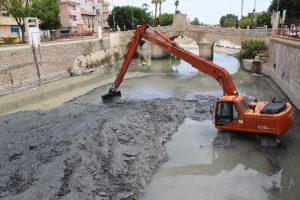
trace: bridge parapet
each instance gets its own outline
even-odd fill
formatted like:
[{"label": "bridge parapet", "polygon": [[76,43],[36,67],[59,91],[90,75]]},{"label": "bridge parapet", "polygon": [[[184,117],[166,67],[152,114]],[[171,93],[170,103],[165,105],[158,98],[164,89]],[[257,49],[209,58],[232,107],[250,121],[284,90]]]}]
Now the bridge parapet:
[{"label": "bridge parapet", "polygon": [[[168,37],[173,39],[180,36],[184,36],[188,37],[192,39],[196,42],[199,47],[200,52],[200,56],[208,58],[212,58],[213,50],[213,46],[215,42],[222,40],[227,40],[240,46],[242,42],[249,39],[265,41],[269,45],[271,37],[273,31],[269,29],[247,29],[229,28],[225,28],[213,26],[190,25],[187,19],[187,15],[180,14],[175,16],[172,26],[155,27],[158,30]],[[134,32],[126,32],[122,34],[124,40],[128,41],[128,37],[132,36]]]}]

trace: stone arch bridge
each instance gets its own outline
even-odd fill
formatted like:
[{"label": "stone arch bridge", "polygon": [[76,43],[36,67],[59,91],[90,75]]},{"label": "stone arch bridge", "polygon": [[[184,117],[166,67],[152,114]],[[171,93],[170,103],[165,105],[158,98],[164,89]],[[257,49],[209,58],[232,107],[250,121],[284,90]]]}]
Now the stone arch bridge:
[{"label": "stone arch bridge", "polygon": [[[180,36],[184,36],[188,37],[192,39],[196,42],[199,47],[199,52],[200,56],[211,59],[213,54],[213,49],[214,43],[220,40],[227,40],[235,44],[240,45],[243,41],[251,39],[256,40],[260,40],[264,41],[269,44],[271,37],[272,33],[272,29],[246,29],[228,28],[224,28],[212,26],[206,26],[190,25],[188,21],[187,16],[183,14],[176,14],[173,22],[172,26],[157,27],[156,29],[158,30],[168,37],[174,39]],[[152,55],[155,57],[160,57],[166,54],[163,50],[158,47],[152,46]]]}]

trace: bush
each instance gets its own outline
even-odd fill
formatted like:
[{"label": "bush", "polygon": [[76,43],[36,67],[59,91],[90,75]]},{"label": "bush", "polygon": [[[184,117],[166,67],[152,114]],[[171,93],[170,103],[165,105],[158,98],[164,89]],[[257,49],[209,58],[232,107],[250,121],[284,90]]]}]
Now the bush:
[{"label": "bush", "polygon": [[113,56],[114,56],[115,61],[118,62],[120,58],[120,53],[117,51],[115,51]]},{"label": "bush", "polygon": [[247,40],[243,42],[242,43],[242,47],[241,45],[242,51],[240,57],[243,59],[253,59],[258,54],[263,54],[269,49],[264,41],[254,40]]},{"label": "bush", "polygon": [[239,22],[239,26],[243,29],[245,29],[249,26],[250,28],[251,24],[251,19],[249,18],[244,18]]},{"label": "bush", "polygon": [[167,26],[172,25],[174,17],[174,14],[171,14],[165,13],[161,15],[159,21],[160,21],[160,25],[163,26]]},{"label": "bush", "polygon": [[17,37],[3,37],[2,40],[4,44],[9,45],[18,43],[19,38]]},{"label": "bush", "polygon": [[104,64],[111,64],[112,56],[112,55],[108,53],[108,54],[105,55],[105,56],[100,62]]},{"label": "bush", "polygon": [[93,68],[97,67],[101,65],[101,61],[99,60],[95,60],[91,62],[90,65],[86,66],[89,68]]}]

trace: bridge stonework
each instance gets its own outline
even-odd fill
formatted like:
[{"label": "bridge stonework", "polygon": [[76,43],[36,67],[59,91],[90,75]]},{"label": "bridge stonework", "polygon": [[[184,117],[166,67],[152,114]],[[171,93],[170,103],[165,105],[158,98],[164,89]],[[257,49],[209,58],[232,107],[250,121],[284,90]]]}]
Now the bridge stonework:
[{"label": "bridge stonework", "polygon": [[173,22],[172,26],[157,27],[156,29],[158,30],[168,37],[174,39],[180,36],[185,36],[190,38],[194,40],[198,44],[200,56],[207,58],[212,58],[213,48],[214,43],[222,39],[227,40],[240,46],[243,41],[251,39],[256,40],[260,40],[264,41],[269,44],[272,33],[272,29],[246,29],[228,28],[224,28],[212,26],[208,26],[190,25],[185,14],[176,14]]}]

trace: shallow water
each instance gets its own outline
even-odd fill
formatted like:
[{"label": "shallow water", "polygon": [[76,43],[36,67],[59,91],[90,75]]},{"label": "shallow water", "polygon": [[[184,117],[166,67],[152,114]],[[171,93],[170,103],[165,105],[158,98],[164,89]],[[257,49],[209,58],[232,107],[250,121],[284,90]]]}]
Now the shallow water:
[{"label": "shallow water", "polygon": [[209,200],[226,199],[267,199],[273,193],[279,193],[282,189],[281,181],[282,177],[283,169],[279,168],[270,168],[269,159],[273,158],[258,151],[256,142],[251,140],[245,140],[242,138],[235,138],[232,143],[232,147],[228,148],[213,148],[212,141],[217,134],[211,121],[198,122],[187,118],[174,135],[172,141],[166,144],[169,161],[163,164],[148,187],[145,195],[144,200],[153,199],[159,200],[172,199],[205,199]]},{"label": "shallow water", "polygon": [[[217,148],[212,146],[212,142],[217,132],[210,120],[201,123],[187,118],[167,144],[168,161],[162,165],[145,191],[144,200],[153,199],[276,199],[299,199],[300,195],[298,191],[300,182],[300,160],[298,154],[300,143],[299,135],[300,125],[299,113],[295,111],[295,125],[286,135],[280,137],[281,143],[278,151],[266,152],[261,149],[257,140],[247,136],[237,135],[233,138],[230,146],[225,148]],[[196,71],[185,62],[165,59],[167,60],[152,61],[152,68],[147,70],[158,73],[163,72],[168,74],[125,80],[120,88],[123,93],[123,99],[145,99],[177,97],[187,99],[195,99],[195,94],[208,95],[218,97],[222,95],[222,90],[215,80]],[[226,68],[230,73],[240,94],[250,98],[258,98],[258,100],[269,100],[275,97],[282,99],[286,98],[282,91],[269,78],[252,74],[242,70],[236,58],[223,54],[215,54],[214,62]]]}]

